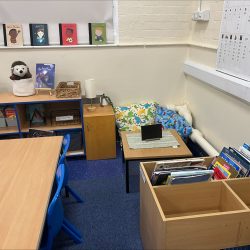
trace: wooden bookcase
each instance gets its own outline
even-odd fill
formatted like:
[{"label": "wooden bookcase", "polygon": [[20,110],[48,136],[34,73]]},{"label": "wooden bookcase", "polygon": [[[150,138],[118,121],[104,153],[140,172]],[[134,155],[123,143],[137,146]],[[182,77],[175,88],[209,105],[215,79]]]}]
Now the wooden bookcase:
[{"label": "wooden bookcase", "polygon": [[[21,138],[26,137],[29,130],[29,128],[44,130],[51,130],[56,131],[57,134],[61,135],[67,133],[79,134],[80,136],[82,146],[83,147],[68,153],[69,156],[84,155],[84,147],[85,143],[84,138],[83,113],[83,105],[82,98],[56,98],[55,96],[51,96],[47,94],[42,94],[26,97],[17,97],[10,93],[0,93],[0,106],[8,106],[13,107],[16,113],[17,122],[17,126],[11,127],[6,127],[0,128],[0,139],[2,138],[7,139],[11,137]],[[80,114],[79,123],[77,124],[72,124],[58,125],[51,122],[52,117],[51,114],[55,111],[61,111],[63,110],[79,110]],[[46,122],[44,125],[40,126],[31,127],[28,119],[27,121],[27,106],[32,104],[43,104],[44,108],[44,112],[46,117]]]},{"label": "wooden bookcase", "polygon": [[[209,249],[213,250],[248,245],[250,244],[250,198],[249,194],[250,178],[232,179],[220,181],[216,181],[187,184],[155,186],[151,185],[150,178],[156,162],[148,162],[146,163],[141,163],[140,169],[141,173],[140,184],[140,231],[144,249],[165,249],[170,250],[197,249],[201,250]],[[206,164],[209,165],[212,159],[207,157]]]},{"label": "wooden bookcase", "polygon": [[84,126],[85,134],[86,152],[87,160],[107,159],[112,158],[116,158],[116,144],[115,121],[115,117],[113,109],[110,105],[102,107],[100,105],[96,105],[96,110],[92,112],[88,111],[87,106],[89,105],[84,105]]}]

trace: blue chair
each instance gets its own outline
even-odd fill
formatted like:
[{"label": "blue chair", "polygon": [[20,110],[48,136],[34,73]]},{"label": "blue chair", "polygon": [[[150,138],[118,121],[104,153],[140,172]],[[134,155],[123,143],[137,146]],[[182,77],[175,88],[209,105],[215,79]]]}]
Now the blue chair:
[{"label": "blue chair", "polygon": [[66,159],[66,155],[69,148],[70,142],[70,134],[66,134],[64,137],[63,141],[62,152],[59,160],[59,164],[64,164],[65,166],[65,174],[64,179],[63,186],[65,189],[66,195],[68,198],[69,194],[69,193],[75,198],[77,202],[82,203],[83,201],[83,200],[70,186],[69,188],[68,181],[68,168]]},{"label": "blue chair", "polygon": [[58,233],[61,229],[66,233],[73,239],[75,243],[82,243],[83,241],[82,237],[80,233],[69,221],[64,218],[64,212],[62,203],[60,195],[61,190],[62,190],[65,173],[65,167],[63,163],[58,166],[56,178],[57,186],[56,191],[49,205],[46,218],[46,223],[43,237],[41,247],[40,249],[45,250],[43,249],[49,250],[51,249],[53,244],[53,240]]}]

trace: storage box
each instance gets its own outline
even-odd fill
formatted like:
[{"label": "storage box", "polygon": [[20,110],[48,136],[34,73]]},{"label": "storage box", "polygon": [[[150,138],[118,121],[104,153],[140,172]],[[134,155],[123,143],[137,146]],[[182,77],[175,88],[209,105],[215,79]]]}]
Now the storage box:
[{"label": "storage box", "polygon": [[52,111],[51,114],[51,121],[52,125],[57,126],[72,125],[77,124],[81,124],[81,121],[80,110],[76,109],[71,109],[69,110],[64,110]]},{"label": "storage box", "polygon": [[16,117],[11,117],[9,118],[5,118],[8,128],[9,127],[17,126],[17,121]]},{"label": "storage box", "polygon": [[6,123],[5,118],[0,117],[0,128],[6,127]]},{"label": "storage box", "polygon": [[[170,250],[187,249],[195,249],[199,250],[204,249],[219,249],[236,246],[250,244],[250,238],[247,239],[247,232],[242,226],[243,221],[249,222],[250,214],[250,210],[248,207],[225,181],[215,181],[187,184],[156,186],[152,186],[150,182],[150,177],[156,162],[143,162],[140,167],[141,176],[140,181],[140,230],[144,249],[166,249]],[[209,165],[213,158],[205,158],[205,164]]]}]

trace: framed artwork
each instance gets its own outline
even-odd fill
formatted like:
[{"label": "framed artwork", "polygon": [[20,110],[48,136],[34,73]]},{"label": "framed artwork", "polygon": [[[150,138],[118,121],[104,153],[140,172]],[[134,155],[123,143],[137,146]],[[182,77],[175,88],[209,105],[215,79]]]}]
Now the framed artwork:
[{"label": "framed artwork", "polygon": [[4,40],[4,42],[5,46],[12,47],[24,46],[23,45],[23,34],[22,25],[20,24],[3,24]]},{"label": "framed artwork", "polygon": [[31,45],[34,46],[45,46],[49,45],[48,34],[48,25],[46,24],[30,24],[30,31]]},{"label": "framed artwork", "polygon": [[36,81],[35,88],[46,88],[53,89],[55,84],[55,64],[36,64]]},{"label": "framed artwork", "polygon": [[60,44],[63,45],[76,45],[78,44],[77,33],[77,28],[76,24],[72,23],[73,24],[62,23],[60,25],[59,23],[60,39]]},{"label": "framed artwork", "polygon": [[107,43],[106,34],[106,24],[104,23],[90,23],[88,24],[89,28],[89,40],[90,44],[96,45],[101,44],[105,44]]},{"label": "framed artwork", "polygon": [[27,117],[29,121],[31,127],[33,127],[45,125],[46,121],[46,119],[44,111],[44,105],[42,104],[32,104],[27,106]]}]

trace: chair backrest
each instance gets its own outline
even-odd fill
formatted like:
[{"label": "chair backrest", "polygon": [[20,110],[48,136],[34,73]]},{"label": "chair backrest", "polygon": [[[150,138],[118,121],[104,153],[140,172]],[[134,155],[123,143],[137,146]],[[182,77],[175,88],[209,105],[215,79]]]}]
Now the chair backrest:
[{"label": "chair backrest", "polygon": [[69,148],[70,144],[70,134],[66,134],[64,137],[63,142],[63,154],[67,155],[66,154]]},{"label": "chair backrest", "polygon": [[50,235],[50,237],[54,238],[57,234],[61,228],[63,221],[64,216],[63,211],[63,207],[60,195],[61,190],[63,186],[65,172],[65,168],[64,164],[60,164],[58,167],[56,176],[57,188],[55,193],[49,205],[46,220],[48,228],[48,232]]}]

